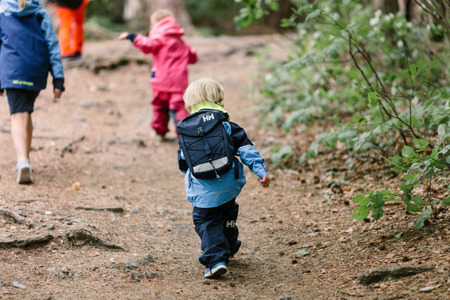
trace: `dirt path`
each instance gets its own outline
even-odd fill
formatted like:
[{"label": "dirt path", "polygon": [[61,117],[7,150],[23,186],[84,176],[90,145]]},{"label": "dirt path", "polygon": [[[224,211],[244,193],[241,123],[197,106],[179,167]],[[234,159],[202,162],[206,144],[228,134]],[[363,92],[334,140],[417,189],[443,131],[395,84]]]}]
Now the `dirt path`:
[{"label": "dirt path", "polygon": [[[15,157],[9,134],[8,108],[4,96],[0,108],[0,206],[20,213],[28,223],[20,224],[0,215],[0,242],[51,235],[54,239],[46,246],[33,249],[0,249],[0,297],[7,299],[250,299],[348,299],[360,298],[381,299],[421,298],[443,299],[448,292],[449,268],[448,221],[424,228],[425,236],[409,230],[406,224],[414,220],[413,216],[395,215],[396,207],[390,217],[400,220],[390,227],[371,223],[357,225],[349,221],[353,207],[348,202],[356,191],[344,188],[344,194],[329,201],[322,200],[331,188],[325,182],[329,174],[313,168],[290,172],[273,171],[273,187],[262,190],[253,174],[247,173],[248,184],[239,198],[240,212],[238,222],[244,247],[229,265],[230,272],[220,280],[205,281],[202,276],[204,270],[197,260],[200,253],[199,240],[193,228],[190,205],[184,197],[183,175],[178,171],[176,161],[177,142],[159,144],[150,138],[149,120],[151,115],[148,65],[131,64],[114,70],[104,70],[96,74],[84,68],[66,69],[67,91],[60,103],[54,103],[48,90],[40,94],[34,115],[35,125],[32,160],[35,171],[35,184],[27,186],[15,185]],[[219,80],[225,87],[226,106],[234,120],[245,127],[250,137],[261,147],[277,137],[258,128],[252,99],[248,97],[247,90],[257,64],[257,59],[249,54],[268,42],[281,53],[280,41],[273,37],[209,38],[194,37],[188,40],[198,49],[200,62],[190,68],[191,80],[207,76]],[[377,267],[398,265],[406,258],[412,265],[433,263],[435,270],[402,280],[367,287],[359,284],[358,277],[362,272]],[[126,42],[87,43],[85,61],[92,64],[100,57],[112,58],[127,55],[145,59]],[[67,232],[83,228],[106,242],[122,247],[126,251],[119,251],[92,244],[70,243]],[[116,207],[123,208],[125,212],[87,211],[76,207],[106,208]],[[436,286],[429,295],[417,291],[425,286]],[[403,240],[393,239],[400,230],[405,231]],[[306,250],[308,255],[296,254],[297,250]]]}]

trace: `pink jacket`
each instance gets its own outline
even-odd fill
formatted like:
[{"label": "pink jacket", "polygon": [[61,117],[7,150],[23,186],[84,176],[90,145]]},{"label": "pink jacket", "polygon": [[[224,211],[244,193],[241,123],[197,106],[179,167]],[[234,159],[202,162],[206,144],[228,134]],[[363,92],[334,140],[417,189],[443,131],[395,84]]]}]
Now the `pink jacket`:
[{"label": "pink jacket", "polygon": [[184,34],[184,29],[180,27],[173,17],[168,16],[162,19],[153,26],[148,37],[138,34],[132,44],[146,54],[151,53],[153,58],[152,73],[150,82],[154,92],[184,92],[188,85],[188,72],[187,65],[197,63],[197,58],[196,51],[181,39]]}]

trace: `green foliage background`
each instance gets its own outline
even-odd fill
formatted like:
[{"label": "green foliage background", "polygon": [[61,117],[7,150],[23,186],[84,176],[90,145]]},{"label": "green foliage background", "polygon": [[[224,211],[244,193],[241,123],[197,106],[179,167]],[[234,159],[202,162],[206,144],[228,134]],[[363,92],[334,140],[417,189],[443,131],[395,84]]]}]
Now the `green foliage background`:
[{"label": "green foliage background", "polygon": [[[354,219],[362,220],[371,214],[374,219],[379,219],[384,215],[383,207],[387,201],[404,201],[407,211],[419,213],[415,227],[420,228],[438,205],[449,205],[449,198],[437,199],[430,195],[418,195],[415,189],[420,185],[431,185],[433,178],[450,191],[448,176],[450,160],[450,90],[449,86],[450,62],[448,58],[450,37],[445,37],[443,30],[434,24],[408,22],[400,12],[396,14],[383,14],[379,11],[374,12],[369,1],[354,1],[350,0],[330,1],[293,0],[293,14],[282,21],[282,26],[293,28],[296,32],[291,45],[290,56],[286,61],[279,63],[271,61],[267,53],[261,53],[261,72],[257,86],[263,124],[288,132],[302,123],[323,122],[334,124],[330,130],[311,143],[310,149],[301,155],[292,152],[292,146],[276,147],[271,159],[275,163],[296,159],[299,165],[306,159],[317,157],[319,147],[335,148],[339,142],[355,153],[371,151],[377,151],[390,162],[392,172],[399,173],[402,179],[399,185],[399,191],[368,191],[366,195],[357,195],[354,200],[360,206],[355,210]],[[277,0],[235,0],[243,5],[236,20],[243,28],[257,19],[277,8]]]}]

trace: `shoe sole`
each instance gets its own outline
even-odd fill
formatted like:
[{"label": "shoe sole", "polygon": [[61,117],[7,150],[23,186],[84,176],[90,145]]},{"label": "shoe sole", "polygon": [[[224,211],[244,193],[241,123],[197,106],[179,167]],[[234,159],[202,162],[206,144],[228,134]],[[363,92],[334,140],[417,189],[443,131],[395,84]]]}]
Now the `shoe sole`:
[{"label": "shoe sole", "polygon": [[227,272],[227,268],[225,266],[221,266],[216,269],[211,270],[211,274],[212,274],[211,278],[216,278],[221,276]]},{"label": "shoe sole", "polygon": [[31,171],[30,167],[23,167],[19,170],[18,179],[17,177],[17,182],[20,184],[25,184],[30,183],[32,182],[31,175]]}]

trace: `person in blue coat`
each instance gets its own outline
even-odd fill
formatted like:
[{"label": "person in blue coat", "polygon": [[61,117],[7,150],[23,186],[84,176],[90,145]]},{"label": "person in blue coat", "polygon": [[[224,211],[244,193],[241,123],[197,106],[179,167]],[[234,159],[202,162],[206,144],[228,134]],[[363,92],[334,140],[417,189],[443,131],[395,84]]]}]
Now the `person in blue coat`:
[{"label": "person in blue coat", "polygon": [[[215,178],[209,179],[199,179],[193,176],[188,166],[182,149],[178,149],[178,161],[179,169],[185,173],[185,185],[186,195],[193,207],[193,218],[195,229],[201,240],[201,248],[203,252],[199,259],[200,263],[206,267],[204,275],[207,278],[216,278],[227,272],[226,265],[231,257],[240,249],[241,241],[237,239],[239,233],[236,223],[239,206],[236,202],[236,198],[246,183],[243,165],[244,163],[256,175],[260,178],[260,184],[264,187],[269,187],[270,179],[263,159],[256,148],[247,136],[244,129],[235,123],[228,120],[222,123],[226,131],[231,137],[234,149],[234,155],[240,158],[241,162],[235,158],[232,169],[221,175],[221,181]],[[223,112],[228,116],[227,112],[223,107],[224,89],[218,82],[212,79],[199,79],[189,85],[183,96],[187,110],[192,114],[202,110],[215,110]],[[181,121],[178,126],[183,126]]]},{"label": "person in blue coat", "polygon": [[33,126],[31,115],[34,110],[34,103],[41,90],[46,89],[48,73],[52,73],[53,81],[54,98],[59,99],[64,89],[64,80],[63,67],[60,57],[60,51],[57,36],[52,26],[50,16],[42,7],[40,0],[0,0],[0,96],[6,91],[11,117],[11,133],[15,150],[17,155],[17,182],[21,184],[32,182],[32,169],[29,156],[31,147]]}]

